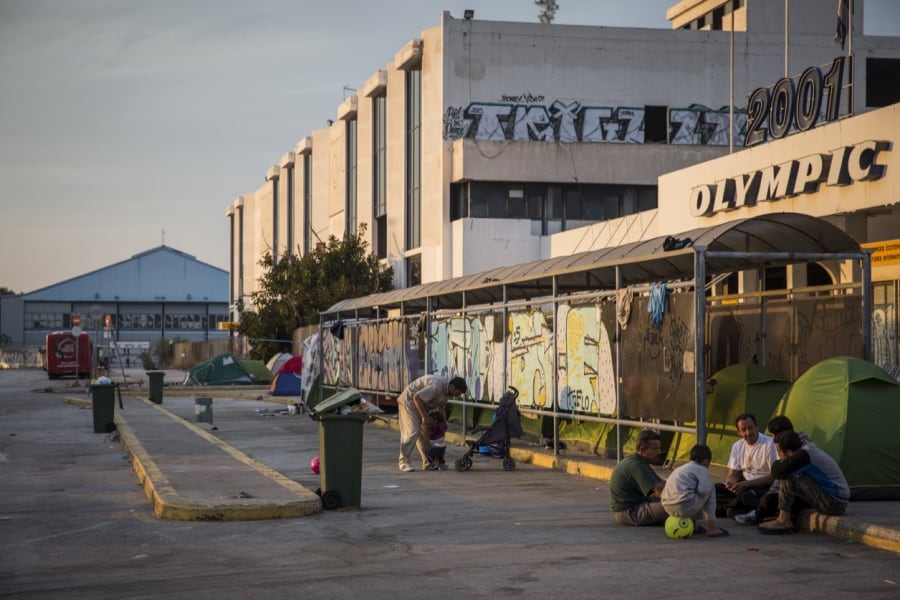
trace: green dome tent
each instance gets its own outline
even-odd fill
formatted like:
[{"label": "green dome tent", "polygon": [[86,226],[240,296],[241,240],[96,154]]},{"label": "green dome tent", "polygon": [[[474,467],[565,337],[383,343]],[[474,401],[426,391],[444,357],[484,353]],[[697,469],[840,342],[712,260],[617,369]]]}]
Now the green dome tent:
[{"label": "green dome tent", "polygon": [[[790,382],[778,372],[770,368],[753,364],[739,363],[724,368],[716,372],[708,382],[706,399],[707,443],[713,452],[712,464],[727,465],[732,445],[739,439],[735,424],[736,416],[745,413],[752,413],[756,418],[760,428],[764,430],[780,399],[790,386]],[[691,447],[696,443],[696,434],[675,433],[669,455],[673,461],[688,462]],[[689,427],[697,423],[685,423]]]},{"label": "green dome tent", "polygon": [[822,449],[839,463],[851,488],[851,500],[900,499],[900,389],[900,385],[879,367],[862,359],[850,357],[838,357],[821,361],[802,374],[784,396],[776,409],[776,414],[783,414],[789,418],[797,431],[804,431]]},{"label": "green dome tent", "polygon": [[187,370],[184,385],[228,385],[243,384],[252,385],[269,384],[273,377],[263,362],[255,360],[239,360],[230,353],[224,353],[199,364]]}]

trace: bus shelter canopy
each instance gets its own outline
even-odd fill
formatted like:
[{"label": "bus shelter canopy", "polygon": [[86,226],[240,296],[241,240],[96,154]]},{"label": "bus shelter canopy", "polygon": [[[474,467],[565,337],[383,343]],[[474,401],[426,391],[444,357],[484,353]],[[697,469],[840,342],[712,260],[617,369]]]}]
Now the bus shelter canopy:
[{"label": "bus shelter canopy", "polygon": [[708,276],[759,268],[774,267],[813,261],[861,259],[865,252],[852,237],[826,220],[798,213],[772,213],[687,231],[679,236],[667,236],[506,267],[501,267],[465,276],[340,301],[321,313],[326,320],[354,315],[359,318],[371,318],[383,311],[398,309],[405,314],[431,310],[447,310],[472,306],[552,297],[582,292],[610,290],[662,281],[683,281],[696,277],[698,261],[703,261],[703,273]]}]

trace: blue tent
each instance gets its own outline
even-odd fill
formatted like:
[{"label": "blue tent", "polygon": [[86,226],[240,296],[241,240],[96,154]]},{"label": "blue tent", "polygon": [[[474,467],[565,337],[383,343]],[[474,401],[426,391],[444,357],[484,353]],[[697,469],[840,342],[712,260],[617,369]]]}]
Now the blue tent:
[{"label": "blue tent", "polygon": [[295,356],[284,362],[276,374],[270,386],[270,394],[276,396],[301,396],[301,390],[302,356]]}]

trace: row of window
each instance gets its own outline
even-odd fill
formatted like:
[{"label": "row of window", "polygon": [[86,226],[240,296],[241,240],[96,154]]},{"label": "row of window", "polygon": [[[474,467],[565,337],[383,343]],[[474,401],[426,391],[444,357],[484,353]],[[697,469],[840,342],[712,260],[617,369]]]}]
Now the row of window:
[{"label": "row of window", "polygon": [[505,218],[528,219],[542,222],[542,234],[583,226],[587,222],[604,221],[658,208],[657,186],[594,184],[550,184],[542,183],[526,184],[502,182],[464,182],[451,185],[451,220],[466,218]]},{"label": "row of window", "polygon": [[[168,313],[164,315],[157,313],[122,313],[110,316],[109,327],[118,330],[178,330],[191,331],[214,330],[218,329],[218,324],[230,321],[228,315],[222,314],[178,313]],[[63,330],[72,328],[71,313],[34,312],[25,314],[25,330]],[[105,317],[96,321],[84,314],[81,325],[85,331],[104,330],[107,325]]]}]

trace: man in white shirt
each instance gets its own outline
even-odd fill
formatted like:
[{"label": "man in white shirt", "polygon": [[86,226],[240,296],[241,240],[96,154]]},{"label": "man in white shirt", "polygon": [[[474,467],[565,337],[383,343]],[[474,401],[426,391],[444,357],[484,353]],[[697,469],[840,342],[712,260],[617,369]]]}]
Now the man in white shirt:
[{"label": "man in white shirt", "polygon": [[733,517],[754,511],[758,507],[760,498],[769,490],[774,480],[771,471],[771,465],[779,458],[772,438],[760,432],[754,415],[747,412],[738,416],[735,421],[738,433],[741,439],[733,444],[727,467],[728,471],[725,482],[716,484],[717,510],[720,516]]}]

